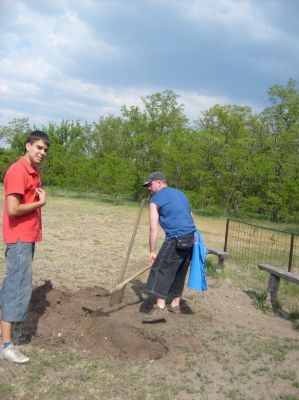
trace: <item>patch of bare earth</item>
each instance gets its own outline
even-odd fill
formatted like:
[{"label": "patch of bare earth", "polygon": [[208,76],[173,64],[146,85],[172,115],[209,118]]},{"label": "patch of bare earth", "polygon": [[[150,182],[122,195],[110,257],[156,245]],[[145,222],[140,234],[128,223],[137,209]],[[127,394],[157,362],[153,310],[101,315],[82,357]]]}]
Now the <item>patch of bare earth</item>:
[{"label": "patch of bare earth", "polygon": [[67,292],[52,288],[50,282],[46,282],[43,286],[34,289],[29,320],[23,325],[22,330],[25,340],[31,340],[33,344],[44,346],[51,346],[68,345],[81,350],[86,357],[94,359],[105,357],[117,357],[141,360],[148,359],[160,359],[168,350],[164,340],[146,329],[138,323],[133,305],[123,304],[110,309],[107,297],[103,297],[101,288],[86,288],[71,292]]}]

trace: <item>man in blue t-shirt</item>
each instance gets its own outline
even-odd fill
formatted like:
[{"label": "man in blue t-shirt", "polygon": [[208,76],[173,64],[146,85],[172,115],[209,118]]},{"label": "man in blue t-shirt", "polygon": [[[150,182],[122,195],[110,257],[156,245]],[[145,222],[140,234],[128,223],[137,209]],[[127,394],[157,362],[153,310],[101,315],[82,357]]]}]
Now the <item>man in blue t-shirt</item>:
[{"label": "man in blue t-shirt", "polygon": [[[154,322],[167,319],[168,310],[174,313],[180,313],[180,302],[186,276],[192,253],[194,231],[196,230],[188,201],[184,193],[177,189],[171,188],[167,186],[166,178],[164,174],[160,172],[153,172],[143,184],[152,195],[150,202],[150,223],[149,244],[150,250],[149,261],[152,266],[145,289],[149,293],[154,294],[157,298],[157,302],[147,317],[142,322]],[[157,255],[156,249],[158,229],[158,224],[160,224],[166,235],[165,240]],[[171,301],[168,307],[166,307],[166,301],[169,297]],[[179,239],[183,240],[183,246],[179,246]]]}]

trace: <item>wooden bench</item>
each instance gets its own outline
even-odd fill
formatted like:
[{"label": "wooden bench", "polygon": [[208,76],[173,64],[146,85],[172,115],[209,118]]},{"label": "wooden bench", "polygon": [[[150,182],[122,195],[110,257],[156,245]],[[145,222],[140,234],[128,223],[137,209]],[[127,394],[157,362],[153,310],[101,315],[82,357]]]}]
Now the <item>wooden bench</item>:
[{"label": "wooden bench", "polygon": [[212,254],[212,255],[216,255],[218,258],[216,268],[216,272],[221,272],[224,266],[224,260],[230,258],[231,256],[231,254],[227,252],[216,250],[218,249],[211,248],[207,248],[207,255]]},{"label": "wooden bench", "polygon": [[299,283],[299,276],[287,271],[278,268],[268,264],[258,264],[259,269],[268,272],[270,275],[267,291],[267,303],[272,306],[273,309],[277,309],[278,305],[277,298],[280,280],[283,279],[298,285]]}]

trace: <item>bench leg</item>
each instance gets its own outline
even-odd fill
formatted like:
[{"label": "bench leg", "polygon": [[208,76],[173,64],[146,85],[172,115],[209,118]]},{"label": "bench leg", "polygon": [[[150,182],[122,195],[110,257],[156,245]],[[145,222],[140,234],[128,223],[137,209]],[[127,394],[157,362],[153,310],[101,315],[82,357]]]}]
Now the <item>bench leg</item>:
[{"label": "bench leg", "polygon": [[221,273],[222,272],[223,266],[224,258],[220,256],[218,256],[217,264],[216,267],[216,271],[217,273]]},{"label": "bench leg", "polygon": [[278,291],[280,282],[280,278],[274,275],[270,275],[270,277],[267,292],[267,303],[272,306],[273,309],[277,309],[278,307],[277,296],[278,298]]}]

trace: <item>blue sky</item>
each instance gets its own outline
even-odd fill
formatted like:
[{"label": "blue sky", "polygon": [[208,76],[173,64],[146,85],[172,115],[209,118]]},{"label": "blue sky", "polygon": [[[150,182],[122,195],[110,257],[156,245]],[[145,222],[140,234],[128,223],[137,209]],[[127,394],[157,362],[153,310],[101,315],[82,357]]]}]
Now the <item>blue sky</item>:
[{"label": "blue sky", "polygon": [[249,105],[256,113],[268,105],[268,89],[276,83],[285,85],[290,77],[299,80],[299,0],[83,0],[0,0],[0,126],[15,118],[28,117],[30,122],[39,125],[54,121],[58,123],[63,119],[89,121],[98,121],[99,117],[119,113],[122,105],[133,105],[142,106],[142,97],[168,89],[178,94],[186,115],[191,121],[200,118],[201,112],[217,104],[230,104]]}]

